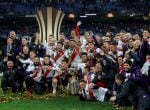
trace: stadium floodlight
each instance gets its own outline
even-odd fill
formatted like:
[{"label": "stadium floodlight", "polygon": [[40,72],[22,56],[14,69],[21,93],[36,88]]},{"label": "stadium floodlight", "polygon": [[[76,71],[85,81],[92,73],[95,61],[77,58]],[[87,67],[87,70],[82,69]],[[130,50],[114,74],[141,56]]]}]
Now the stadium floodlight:
[{"label": "stadium floodlight", "polygon": [[110,12],[106,15],[108,18],[113,18],[114,16],[114,14]]},{"label": "stadium floodlight", "polygon": [[25,15],[25,17],[29,17],[30,18],[35,17],[35,15]]},{"label": "stadium floodlight", "polygon": [[87,18],[87,16],[85,15],[81,15],[80,18]]},{"label": "stadium floodlight", "polygon": [[68,17],[71,19],[75,18],[75,14],[74,13],[70,13]]},{"label": "stadium floodlight", "polygon": [[96,16],[98,14],[94,13],[90,13],[92,14],[84,14],[87,16]]}]

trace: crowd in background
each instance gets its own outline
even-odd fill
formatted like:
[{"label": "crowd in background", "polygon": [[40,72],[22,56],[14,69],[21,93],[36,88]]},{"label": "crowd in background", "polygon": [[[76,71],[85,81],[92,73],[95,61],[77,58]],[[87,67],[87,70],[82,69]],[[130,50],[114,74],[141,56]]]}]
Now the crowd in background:
[{"label": "crowd in background", "polygon": [[131,1],[125,0],[24,0],[20,1],[16,0],[5,0],[0,2],[0,14],[5,15],[28,15],[35,14],[37,10],[38,10],[44,7],[50,6],[55,7],[62,10],[66,13],[73,13],[77,14],[94,13],[103,13],[111,11],[113,11],[120,14],[127,13],[145,13],[149,12],[150,8],[149,10],[150,2],[147,0],[129,0]]},{"label": "crowd in background", "polygon": [[42,94],[46,92],[56,94],[62,90],[67,91],[72,95],[79,95],[81,100],[95,100],[103,102],[104,101],[111,101],[115,103],[120,106],[134,106],[138,110],[148,110],[150,101],[150,32],[148,29],[144,29],[139,33],[131,33],[122,30],[118,33],[112,34],[112,32],[108,32],[103,36],[94,35],[93,31],[86,31],[81,36],[79,27],[81,24],[80,20],[74,29],[71,30],[70,35],[66,37],[62,32],[59,37],[58,41],[55,40],[53,35],[49,35],[48,42],[41,42],[40,38],[39,33],[35,33],[35,34],[31,41],[29,41],[24,37],[20,40],[16,39],[16,33],[12,30],[7,37],[6,41],[6,45],[4,45],[0,52],[0,70],[3,74],[1,81],[1,87],[5,95],[9,89],[13,92],[24,92],[28,95],[34,93],[38,94]]},{"label": "crowd in background", "polygon": [[[95,34],[101,36],[105,35],[106,32],[112,32],[113,35],[120,32],[120,30],[124,30],[131,33],[131,34],[138,33],[140,34],[143,30],[145,28],[150,28],[150,23],[148,22],[142,22],[128,21],[130,22],[125,21],[123,22],[119,22],[113,23],[103,22],[90,24],[84,23],[83,27],[82,25],[79,33],[84,34],[85,31],[91,31]],[[6,39],[8,35],[8,33],[12,30],[14,30],[16,33],[16,37],[19,39],[23,36],[27,38],[27,39],[31,39],[34,35],[33,33],[35,33],[38,29],[38,28],[37,24],[32,23],[30,24],[23,23],[21,24],[17,23],[19,24],[12,24],[14,25],[6,24],[2,24],[0,28],[0,38],[2,38]],[[71,29],[75,26],[71,24],[70,25],[64,22],[61,27],[61,33],[63,33],[67,36],[71,35],[70,34]]]}]

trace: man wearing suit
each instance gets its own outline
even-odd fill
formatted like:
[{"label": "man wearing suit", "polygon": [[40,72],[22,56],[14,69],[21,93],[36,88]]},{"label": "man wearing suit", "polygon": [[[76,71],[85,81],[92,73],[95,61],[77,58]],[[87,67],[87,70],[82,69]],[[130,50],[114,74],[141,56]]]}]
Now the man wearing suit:
[{"label": "man wearing suit", "polygon": [[16,54],[15,45],[13,45],[13,39],[9,37],[7,39],[7,46],[6,44],[3,48],[3,55],[4,59],[8,59],[7,60],[9,59],[14,60],[15,54]]}]

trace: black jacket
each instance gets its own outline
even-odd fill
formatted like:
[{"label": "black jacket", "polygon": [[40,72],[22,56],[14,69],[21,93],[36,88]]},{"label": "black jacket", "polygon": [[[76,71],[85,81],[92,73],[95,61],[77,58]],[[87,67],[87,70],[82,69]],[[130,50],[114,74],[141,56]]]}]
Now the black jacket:
[{"label": "black jacket", "polygon": [[3,73],[3,77],[2,78],[9,82],[13,82],[17,80],[17,74],[15,73],[17,73],[15,69],[9,70],[11,69],[6,69]]}]

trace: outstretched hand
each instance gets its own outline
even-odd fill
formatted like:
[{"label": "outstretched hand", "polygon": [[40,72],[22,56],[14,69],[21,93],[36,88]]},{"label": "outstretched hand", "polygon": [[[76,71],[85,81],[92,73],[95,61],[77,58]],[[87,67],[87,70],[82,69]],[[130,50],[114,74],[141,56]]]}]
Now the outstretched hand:
[{"label": "outstretched hand", "polygon": [[77,26],[79,26],[83,23],[80,21],[79,21],[77,22]]}]

